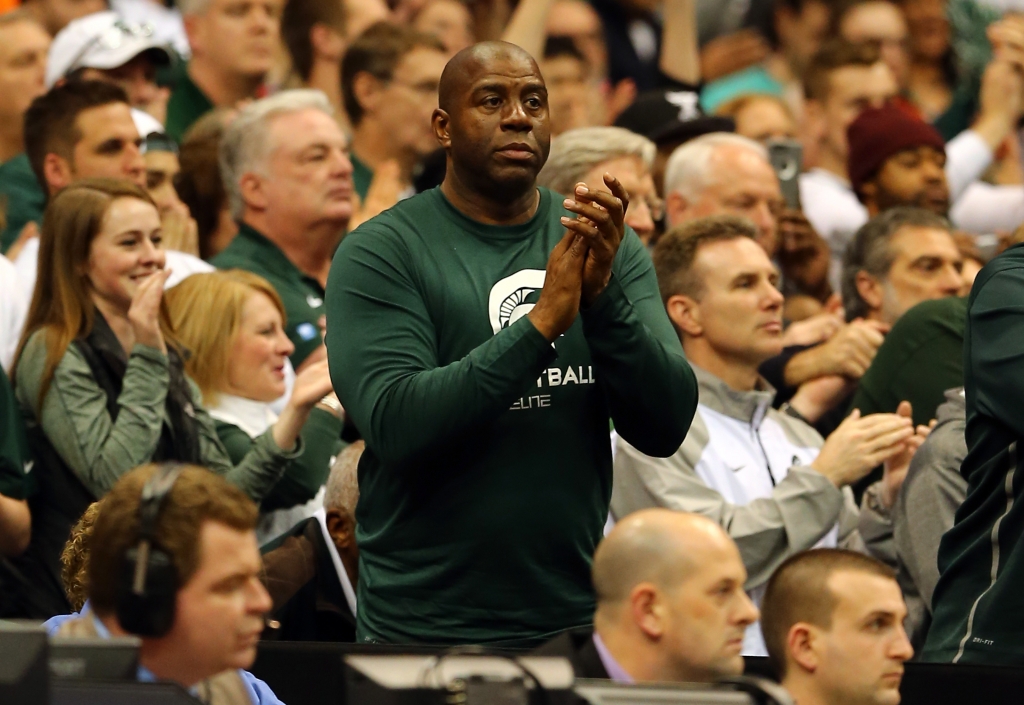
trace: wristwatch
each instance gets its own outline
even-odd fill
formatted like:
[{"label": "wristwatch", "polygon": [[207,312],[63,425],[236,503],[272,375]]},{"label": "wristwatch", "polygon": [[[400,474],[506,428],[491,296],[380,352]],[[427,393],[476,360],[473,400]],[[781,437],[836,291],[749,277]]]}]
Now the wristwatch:
[{"label": "wristwatch", "polygon": [[788,402],[784,402],[779,409],[780,412],[786,415],[796,419],[808,425],[814,425],[807,419]]}]

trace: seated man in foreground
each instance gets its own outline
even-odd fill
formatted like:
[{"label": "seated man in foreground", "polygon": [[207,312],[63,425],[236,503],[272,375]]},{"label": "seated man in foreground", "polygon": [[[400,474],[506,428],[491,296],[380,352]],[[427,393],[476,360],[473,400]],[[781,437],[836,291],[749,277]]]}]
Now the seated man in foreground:
[{"label": "seated man in foreground", "polygon": [[743,590],[747,574],[735,544],[715,522],[700,516],[661,509],[650,509],[634,513],[616,525],[595,551],[592,574],[597,600],[593,629],[564,633],[538,650],[539,655],[564,655],[572,662],[578,678],[609,678],[617,682],[712,682],[721,677],[741,675],[745,664],[740,653],[746,628],[758,619],[758,611]]},{"label": "seated man in foreground", "polygon": [[[280,703],[266,684],[244,671],[255,660],[257,645],[271,601],[259,578],[261,563],[255,533],[259,509],[243,492],[219,476],[200,467],[168,464],[138,468],[123,476],[105,497],[91,537],[88,564],[89,609],[60,625],[58,637],[103,638],[133,634],[141,637],[139,681],[167,680],[180,684],[209,705],[275,705]],[[145,543],[150,557],[143,570],[136,569],[136,557],[142,555]]]},{"label": "seated man in foreground", "polygon": [[867,556],[843,550],[816,550],[802,553],[784,562],[769,581],[762,606],[764,611],[762,626],[770,660],[782,684],[800,705],[899,705],[904,662],[911,658],[914,652],[903,626],[907,610],[893,572],[883,564]]}]

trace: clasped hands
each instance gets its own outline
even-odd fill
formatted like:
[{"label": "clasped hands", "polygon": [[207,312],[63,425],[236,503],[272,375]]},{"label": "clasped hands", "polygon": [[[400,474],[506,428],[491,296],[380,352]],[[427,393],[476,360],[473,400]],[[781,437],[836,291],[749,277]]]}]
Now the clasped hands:
[{"label": "clasped hands", "polygon": [[612,265],[625,232],[624,217],[629,201],[627,193],[616,178],[607,173],[602,177],[610,192],[594,189],[581,182],[575,185],[573,197],[564,201],[564,208],[576,214],[576,218],[562,217],[561,222],[566,228],[565,235],[552,251],[547,264],[545,283],[538,301],[528,316],[534,325],[548,340],[553,341],[567,330],[575,319],[581,305],[590,307],[606,287],[611,277]]}]

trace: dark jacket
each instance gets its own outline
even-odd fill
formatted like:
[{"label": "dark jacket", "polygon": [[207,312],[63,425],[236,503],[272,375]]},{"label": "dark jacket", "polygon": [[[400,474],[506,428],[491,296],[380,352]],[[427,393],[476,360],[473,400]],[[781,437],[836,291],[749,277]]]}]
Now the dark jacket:
[{"label": "dark jacket", "polygon": [[1024,611],[1020,606],[1021,587],[1024,583],[1024,483],[1024,420],[1020,399],[1024,398],[1024,308],[1019,304],[1024,293],[1024,246],[1015,244],[979,271],[969,298],[964,343],[964,385],[966,389],[966,440],[968,451],[960,469],[967,486],[967,497],[956,512],[954,526],[942,537],[938,557],[939,578],[932,599],[933,616],[922,657],[926,661],[1020,666],[1024,661]]},{"label": "dark jacket", "polygon": [[349,607],[318,520],[314,517],[299,523],[289,532],[263,547],[263,581],[272,599],[273,605],[271,618],[279,622],[280,628],[265,633],[263,637],[277,640],[302,641],[354,642],[356,620]]},{"label": "dark jacket", "polygon": [[[20,614],[34,618],[43,618],[69,611],[61,579],[59,558],[75,522],[98,497],[64,461],[38,423],[30,423],[28,437],[37,468],[35,475],[40,490],[29,500],[33,521],[30,547],[22,556],[12,561],[21,597]],[[168,355],[169,382],[165,405],[168,423],[163,425],[151,459],[155,462],[170,460],[195,463],[200,460],[196,427],[189,389],[180,359],[172,348]],[[129,359],[104,317],[97,312],[92,332],[71,343],[85,360],[96,383],[106,394],[106,407],[112,421],[116,421],[120,410],[119,400]]]},{"label": "dark jacket", "polygon": [[572,665],[576,678],[608,679],[609,675],[606,670],[593,641],[593,629],[578,629],[563,632],[533,651],[533,655],[542,656],[560,656],[568,659]]}]

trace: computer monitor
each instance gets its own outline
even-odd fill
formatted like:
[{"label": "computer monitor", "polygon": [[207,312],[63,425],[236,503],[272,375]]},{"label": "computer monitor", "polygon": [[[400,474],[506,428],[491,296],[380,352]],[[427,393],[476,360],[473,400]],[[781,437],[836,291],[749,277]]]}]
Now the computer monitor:
[{"label": "computer monitor", "polygon": [[133,681],[137,679],[140,640],[134,637],[98,638],[84,638],[50,637],[49,666],[51,676],[57,680]]},{"label": "computer monitor", "polygon": [[46,631],[40,626],[8,622],[0,622],[0,703],[7,705],[46,705],[50,702],[49,681],[47,665],[48,647]]}]

